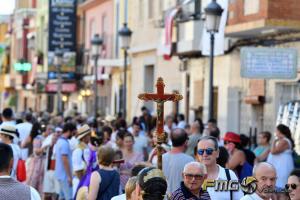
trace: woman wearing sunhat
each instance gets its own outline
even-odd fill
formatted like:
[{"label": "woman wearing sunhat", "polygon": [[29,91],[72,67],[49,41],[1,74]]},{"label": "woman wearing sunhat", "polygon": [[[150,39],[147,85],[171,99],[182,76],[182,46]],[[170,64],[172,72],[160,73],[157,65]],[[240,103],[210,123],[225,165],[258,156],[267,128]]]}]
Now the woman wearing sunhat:
[{"label": "woman wearing sunhat", "polygon": [[245,153],[241,150],[240,149],[240,145],[241,141],[240,139],[240,135],[237,134],[233,132],[228,132],[225,134],[224,141],[224,145],[227,150],[229,154],[229,159],[227,165],[226,163],[226,167],[232,170],[236,173],[240,180],[241,180],[245,177],[253,175],[252,174],[252,170],[253,166],[252,166],[247,162]]},{"label": "woman wearing sunhat", "polygon": [[4,143],[10,145],[13,151],[13,156],[14,160],[13,167],[11,174],[11,177],[16,178],[17,166],[19,159],[21,159],[21,151],[18,145],[14,144],[13,141],[14,139],[19,137],[19,134],[17,130],[14,126],[5,125],[0,128],[0,140]]}]

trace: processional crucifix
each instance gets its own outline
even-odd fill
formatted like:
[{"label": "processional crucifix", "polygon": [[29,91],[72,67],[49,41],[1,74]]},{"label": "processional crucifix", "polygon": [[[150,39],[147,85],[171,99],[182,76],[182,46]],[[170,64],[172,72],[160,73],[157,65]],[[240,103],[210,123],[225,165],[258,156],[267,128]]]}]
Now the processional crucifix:
[{"label": "processional crucifix", "polygon": [[170,94],[166,94],[164,93],[164,89],[165,85],[162,78],[160,76],[157,80],[156,86],[157,90],[157,93],[151,94],[147,93],[141,94],[137,97],[140,99],[146,101],[155,101],[157,104],[157,118],[156,127],[157,143],[156,147],[158,160],[158,164],[157,164],[159,169],[162,169],[162,149],[161,145],[165,142],[167,138],[165,137],[164,130],[164,103],[167,101],[171,101],[175,102],[179,101],[183,99],[183,96],[175,92],[176,93]]}]

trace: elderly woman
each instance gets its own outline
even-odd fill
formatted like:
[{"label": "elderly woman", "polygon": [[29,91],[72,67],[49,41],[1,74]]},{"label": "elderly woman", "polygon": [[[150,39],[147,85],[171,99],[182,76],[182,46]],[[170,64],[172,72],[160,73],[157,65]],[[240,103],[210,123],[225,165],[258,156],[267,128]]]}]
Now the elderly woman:
[{"label": "elderly woman", "polygon": [[288,190],[290,199],[293,200],[300,200],[300,169],[296,169],[292,171],[288,179],[288,182],[285,187]]}]

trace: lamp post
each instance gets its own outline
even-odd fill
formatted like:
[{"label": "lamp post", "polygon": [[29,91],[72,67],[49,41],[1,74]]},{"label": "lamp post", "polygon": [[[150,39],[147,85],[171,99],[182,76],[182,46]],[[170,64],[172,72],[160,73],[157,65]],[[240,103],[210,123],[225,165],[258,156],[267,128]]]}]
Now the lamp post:
[{"label": "lamp post", "polygon": [[205,9],[205,13],[206,17],[205,20],[207,32],[211,33],[210,34],[210,61],[209,83],[209,114],[208,116],[210,120],[211,118],[212,120],[214,111],[213,108],[214,99],[213,92],[213,78],[214,58],[214,41],[215,39],[214,34],[218,32],[221,18],[223,10],[220,5],[215,1],[217,0],[212,0]]},{"label": "lamp post", "polygon": [[98,91],[97,87],[98,73],[98,59],[100,55],[102,48],[103,41],[100,37],[99,34],[95,34],[91,41],[92,51],[92,57],[94,60],[94,71],[95,75],[94,86],[94,93],[95,97],[94,102],[94,117],[95,121],[97,119],[98,105]]},{"label": "lamp post", "polygon": [[126,111],[127,99],[126,101],[127,96],[126,92],[127,80],[127,62],[128,52],[127,52],[130,46],[132,31],[127,27],[127,23],[124,23],[123,27],[120,29],[119,34],[119,35],[121,39],[120,47],[124,50],[124,75],[123,92],[123,116],[126,121],[127,114]]},{"label": "lamp post", "polygon": [[60,115],[62,111],[62,84],[61,69],[63,58],[63,52],[60,50],[56,50],[55,52],[55,56],[54,63],[56,67],[57,71],[57,80],[58,78],[57,87],[57,114],[59,114]]}]

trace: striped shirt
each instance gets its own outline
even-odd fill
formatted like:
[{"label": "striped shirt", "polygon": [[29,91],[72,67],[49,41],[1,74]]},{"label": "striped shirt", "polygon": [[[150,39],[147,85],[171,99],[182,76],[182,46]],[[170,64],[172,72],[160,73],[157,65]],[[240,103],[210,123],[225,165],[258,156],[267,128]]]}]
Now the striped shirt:
[{"label": "striped shirt", "polygon": [[200,196],[199,198],[190,192],[188,188],[184,185],[184,182],[181,182],[180,188],[179,188],[172,193],[170,200],[210,200],[210,197],[207,191],[202,191],[202,188],[200,188]]}]

